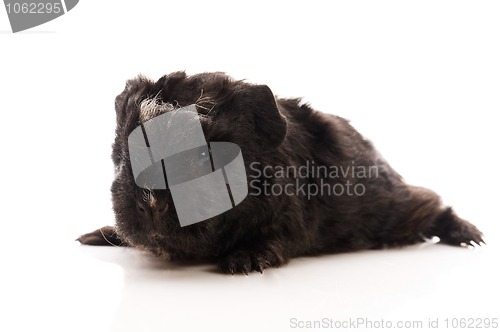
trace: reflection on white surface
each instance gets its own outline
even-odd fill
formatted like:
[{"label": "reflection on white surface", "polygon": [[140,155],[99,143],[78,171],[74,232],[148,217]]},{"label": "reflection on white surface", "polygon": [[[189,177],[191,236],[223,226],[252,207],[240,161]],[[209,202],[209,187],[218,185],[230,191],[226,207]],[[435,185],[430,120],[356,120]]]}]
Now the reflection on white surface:
[{"label": "reflection on white surface", "polygon": [[247,331],[263,330],[284,331],[291,330],[291,320],[353,319],[364,318],[375,320],[416,320],[426,322],[430,319],[452,317],[498,317],[499,291],[497,285],[500,275],[496,267],[499,257],[492,248],[468,249],[426,243],[400,249],[362,252],[293,260],[283,268],[266,270],[264,274],[252,273],[248,276],[232,276],[220,274],[209,262],[175,263],[163,262],[145,253],[131,248],[93,247],[70,245],[56,252],[38,252],[35,264],[18,264],[10,284],[2,284],[2,300],[9,315],[1,322],[13,330],[36,330],[42,327],[60,331],[69,329],[73,331],[148,331],[192,330]]}]

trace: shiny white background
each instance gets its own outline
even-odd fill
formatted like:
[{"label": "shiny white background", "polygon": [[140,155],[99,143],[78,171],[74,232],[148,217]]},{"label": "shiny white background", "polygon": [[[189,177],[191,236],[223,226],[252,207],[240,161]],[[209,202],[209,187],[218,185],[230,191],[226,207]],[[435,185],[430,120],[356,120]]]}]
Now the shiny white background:
[{"label": "shiny white background", "polygon": [[[498,169],[500,65],[500,5],[494,1],[414,1],[286,2],[152,1],[81,1],[73,10],[58,19],[25,32],[12,35],[4,9],[0,9],[0,139],[1,155],[0,330],[5,331],[214,331],[293,331],[289,319],[310,320],[331,319],[418,320],[439,319],[442,328],[446,318],[500,318],[499,302]],[[114,97],[123,89],[125,80],[141,73],[156,79],[177,69],[189,72],[224,71],[238,79],[268,84],[279,97],[302,97],[316,109],[344,116],[377,146],[384,156],[409,182],[434,189],[465,218],[476,224],[486,235],[487,247],[474,250],[426,244],[401,249],[295,259],[287,267],[244,276],[219,275],[210,264],[163,264],[133,249],[81,247],[73,240],[82,233],[113,222],[109,190],[114,172],[110,158],[114,129]]]}]

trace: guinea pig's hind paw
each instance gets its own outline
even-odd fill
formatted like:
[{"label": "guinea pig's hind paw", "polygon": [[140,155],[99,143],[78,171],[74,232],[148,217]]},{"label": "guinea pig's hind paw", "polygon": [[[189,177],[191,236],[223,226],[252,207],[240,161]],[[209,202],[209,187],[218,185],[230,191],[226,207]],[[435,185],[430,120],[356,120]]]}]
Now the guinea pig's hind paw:
[{"label": "guinea pig's hind paw", "polygon": [[126,246],[122,241],[117,235],[113,226],[106,226],[91,232],[83,235],[76,239],[78,241],[82,244],[88,245],[101,246]]},{"label": "guinea pig's hind paw", "polygon": [[451,208],[448,208],[442,213],[436,221],[432,233],[440,238],[440,243],[465,247],[473,247],[485,245],[482,232],[477,229],[474,225],[463,219],[457,216]]},{"label": "guinea pig's hind paw", "polygon": [[218,265],[220,270],[224,273],[231,274],[248,274],[253,271],[257,271],[261,273],[266,269],[270,267],[277,267],[285,263],[284,259],[280,258],[280,256],[267,250],[262,252],[255,251],[237,250],[219,259]]}]

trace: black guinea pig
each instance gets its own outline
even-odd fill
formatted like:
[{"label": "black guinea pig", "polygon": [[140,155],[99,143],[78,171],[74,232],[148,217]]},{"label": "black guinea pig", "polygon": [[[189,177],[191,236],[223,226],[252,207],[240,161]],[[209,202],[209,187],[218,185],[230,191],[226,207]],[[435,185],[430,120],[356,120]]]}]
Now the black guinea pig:
[{"label": "black guinea pig", "polygon": [[[445,244],[457,245],[483,244],[482,233],[473,225],[457,216],[451,208],[443,206],[438,195],[427,189],[406,184],[400,175],[377,153],[372,144],[361,135],[342,117],[317,112],[297,99],[277,99],[268,87],[234,80],[222,73],[206,73],[188,76],[183,72],[175,72],[155,82],[141,76],[128,81],[123,92],[116,97],[116,135],[112,153],[116,176],[111,188],[113,209],[116,216],[116,226],[102,228],[79,238],[80,243],[92,245],[125,245],[141,248],[168,259],[213,259],[224,273],[246,273],[281,266],[294,257],[408,245],[436,236]],[[226,212],[204,221],[181,227],[170,190],[142,189],[135,183],[129,154],[128,137],[133,130],[145,122],[163,113],[192,104],[196,107],[206,140],[236,143],[241,149],[248,181],[248,194],[242,202]]]}]

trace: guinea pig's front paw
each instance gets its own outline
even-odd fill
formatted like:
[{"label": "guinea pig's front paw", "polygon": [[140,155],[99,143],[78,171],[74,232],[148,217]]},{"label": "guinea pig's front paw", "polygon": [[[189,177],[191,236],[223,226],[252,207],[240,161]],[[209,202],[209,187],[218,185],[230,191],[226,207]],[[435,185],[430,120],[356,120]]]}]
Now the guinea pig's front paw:
[{"label": "guinea pig's front paw", "polygon": [[127,246],[117,235],[114,227],[110,226],[106,226],[89,233],[85,234],[81,236],[77,239],[81,244],[99,246]]},{"label": "guinea pig's front paw", "polygon": [[221,257],[218,262],[219,269],[223,272],[229,274],[241,274],[243,273],[247,275],[252,271],[257,271],[262,273],[264,269],[271,267],[277,267],[286,263],[286,260],[282,254],[268,250],[259,251],[245,250],[237,250],[230,253],[226,256]]}]

